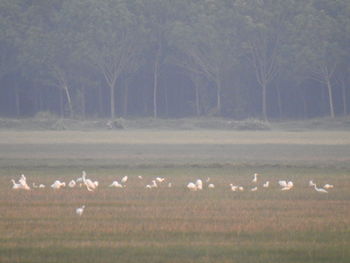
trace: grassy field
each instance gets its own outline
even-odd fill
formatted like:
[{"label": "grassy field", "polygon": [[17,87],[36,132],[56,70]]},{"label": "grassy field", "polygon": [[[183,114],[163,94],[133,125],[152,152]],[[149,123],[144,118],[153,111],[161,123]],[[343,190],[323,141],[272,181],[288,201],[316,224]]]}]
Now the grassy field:
[{"label": "grassy field", "polygon": [[[0,262],[209,262],[350,262],[350,133],[333,131],[321,132],[285,132],[277,131],[241,132],[219,131],[139,131],[84,132],[74,131],[50,132],[46,131],[18,132],[0,131]],[[26,174],[29,182],[43,183],[49,185],[57,179],[67,182],[80,176],[83,169],[87,171],[88,177],[101,183],[96,192],[89,192],[84,188],[64,189],[56,191],[47,188],[28,191],[16,191],[11,189],[10,179],[18,179],[21,173]],[[215,189],[205,189],[199,192],[189,192],[185,187],[188,182],[208,178],[216,185]],[[310,178],[320,186],[330,182],[336,186],[326,194],[318,193],[307,185]],[[125,175],[130,176],[125,189],[113,189],[106,187],[113,181]],[[157,189],[145,189],[145,185],[157,176],[164,176],[167,181]],[[294,189],[282,193],[276,182],[281,179],[292,180],[295,185]],[[252,176],[257,171],[260,175],[257,192],[250,192]],[[232,192],[229,187],[230,183],[244,185],[246,192]],[[84,204],[86,209],[80,218],[75,213],[75,209]],[[267,179],[272,183],[270,188],[264,190],[261,186]],[[172,182],[173,188],[166,187],[168,182]],[[137,175],[143,175],[143,180],[138,179]]]}]

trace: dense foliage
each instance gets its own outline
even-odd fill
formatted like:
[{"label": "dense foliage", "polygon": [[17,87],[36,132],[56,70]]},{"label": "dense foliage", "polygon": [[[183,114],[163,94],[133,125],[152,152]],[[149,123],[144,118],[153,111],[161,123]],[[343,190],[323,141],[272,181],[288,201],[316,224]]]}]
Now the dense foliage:
[{"label": "dense foliage", "polygon": [[48,111],[64,117],[140,117],[144,116],[163,117],[220,116],[237,119],[250,118],[302,118],[347,115],[350,83],[350,1],[342,0],[170,0],[0,0],[0,116],[31,116],[43,111]]}]

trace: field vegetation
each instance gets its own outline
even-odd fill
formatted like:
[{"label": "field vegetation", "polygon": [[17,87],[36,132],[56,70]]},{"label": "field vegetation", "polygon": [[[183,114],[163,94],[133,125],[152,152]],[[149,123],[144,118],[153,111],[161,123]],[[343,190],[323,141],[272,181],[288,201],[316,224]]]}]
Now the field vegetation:
[{"label": "field vegetation", "polygon": [[[238,132],[213,130],[183,131],[122,130],[118,131],[34,131],[26,132],[0,131],[0,262],[217,262],[350,262],[350,231],[350,135],[343,131],[295,132],[273,131]],[[80,176],[83,169],[87,171],[88,177],[99,181],[100,185],[95,192],[89,192],[84,188],[66,188],[55,191],[48,186],[56,179],[67,182]],[[46,184],[47,188],[28,191],[12,191],[10,179],[18,179],[23,172],[31,182]],[[199,178],[205,181],[209,177],[215,188],[194,192],[187,191],[186,184]],[[336,185],[328,194],[322,194],[307,186],[311,178],[319,186],[329,183]],[[126,175],[130,176],[124,190],[106,187],[114,180],[119,180]],[[281,179],[294,181],[293,190],[282,192],[276,181]],[[145,185],[158,176],[165,177],[166,181],[155,189],[146,189]],[[251,181],[255,172],[260,173],[257,192],[249,191],[254,185]],[[246,192],[232,192],[229,187],[230,183],[244,185]],[[76,215],[75,208],[86,205],[84,213],[81,217]],[[265,190],[260,186],[269,179],[271,187]],[[173,187],[166,187],[170,181]]]}]

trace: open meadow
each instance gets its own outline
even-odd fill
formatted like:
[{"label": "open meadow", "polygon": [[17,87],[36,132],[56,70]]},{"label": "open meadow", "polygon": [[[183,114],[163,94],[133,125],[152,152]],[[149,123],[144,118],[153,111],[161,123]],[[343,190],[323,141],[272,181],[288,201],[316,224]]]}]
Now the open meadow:
[{"label": "open meadow", "polygon": [[[348,263],[350,259],[350,131],[312,131],[295,132],[273,131],[221,131],[217,130],[161,131],[142,130],[102,131],[4,131],[0,132],[0,262],[85,262],[223,262],[284,262],[288,263],[329,262]],[[92,193],[85,187],[63,188],[56,191],[49,186],[56,180],[68,182],[81,176],[82,170],[86,170],[88,178],[99,181],[99,186]],[[29,186],[33,183],[47,185],[44,189],[12,190],[11,178],[17,181],[22,173],[26,175]],[[309,179],[321,187],[327,183],[335,186],[326,193],[321,193],[309,186]],[[185,185],[201,178],[204,183],[202,191],[190,191]],[[293,180],[294,186],[290,191],[281,191],[278,180]],[[107,187],[115,180],[119,181],[125,174],[129,177],[124,188]],[[145,188],[157,177],[164,177],[165,181],[150,189]],[[231,192],[230,183],[244,187],[244,191]],[[82,205],[86,206],[83,214],[79,217],[74,210]],[[258,182],[252,183],[253,173],[259,173]],[[216,188],[208,189],[207,177]],[[261,186],[267,181],[271,181],[268,189]],[[257,191],[249,191],[257,185]]]}]

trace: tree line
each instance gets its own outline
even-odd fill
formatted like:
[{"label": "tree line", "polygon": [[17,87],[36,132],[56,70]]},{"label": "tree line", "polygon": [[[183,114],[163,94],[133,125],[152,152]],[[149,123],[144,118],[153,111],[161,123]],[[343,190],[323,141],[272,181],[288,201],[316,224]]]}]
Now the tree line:
[{"label": "tree line", "polygon": [[251,118],[272,119],[297,119],[324,116],[334,117],[348,114],[350,76],[350,1],[344,0],[120,0],[0,0],[0,115],[14,117],[32,116],[39,112],[48,111],[63,117],[95,118],[138,117],[146,116],[168,118],[199,116],[219,116],[237,119]]}]

